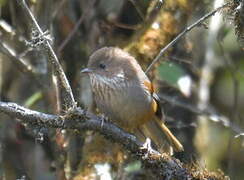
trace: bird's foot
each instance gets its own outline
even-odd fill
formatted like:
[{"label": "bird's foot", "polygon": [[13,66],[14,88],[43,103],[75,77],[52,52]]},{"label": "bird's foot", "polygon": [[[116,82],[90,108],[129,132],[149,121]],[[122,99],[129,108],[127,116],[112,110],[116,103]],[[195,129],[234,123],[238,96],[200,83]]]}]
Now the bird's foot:
[{"label": "bird's foot", "polygon": [[151,139],[150,138],[146,138],[146,140],[142,147],[141,148],[141,149],[146,151],[144,157],[145,159],[149,157],[151,155],[159,155],[160,153],[152,148],[151,143]]},{"label": "bird's foot", "polygon": [[100,118],[101,116],[101,129],[103,126],[104,122],[107,122],[108,121],[108,117],[106,116],[104,115],[106,114],[101,114]]}]

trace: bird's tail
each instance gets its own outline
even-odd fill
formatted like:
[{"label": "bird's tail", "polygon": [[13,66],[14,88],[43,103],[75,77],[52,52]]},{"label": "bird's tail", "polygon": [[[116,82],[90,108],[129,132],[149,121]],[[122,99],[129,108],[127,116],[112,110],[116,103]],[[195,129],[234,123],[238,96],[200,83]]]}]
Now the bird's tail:
[{"label": "bird's tail", "polygon": [[139,135],[139,137],[141,140],[144,135],[144,138],[150,138],[155,145],[156,145],[158,150],[161,152],[167,152],[171,154],[172,154],[172,147],[174,152],[180,152],[184,150],[183,146],[179,141],[171,132],[166,126],[164,123],[159,120],[160,119],[155,118],[153,121],[149,121],[141,127],[140,128],[136,134],[137,135]]}]

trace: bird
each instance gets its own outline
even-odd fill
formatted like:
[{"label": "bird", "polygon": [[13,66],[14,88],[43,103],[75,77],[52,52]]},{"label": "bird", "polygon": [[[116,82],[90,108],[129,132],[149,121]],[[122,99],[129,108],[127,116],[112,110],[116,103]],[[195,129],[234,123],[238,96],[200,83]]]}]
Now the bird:
[{"label": "bird", "polygon": [[81,74],[87,74],[89,78],[89,83],[92,93],[92,104],[95,108],[90,109],[98,109],[98,111],[106,116],[110,121],[126,131],[134,134],[139,140],[144,141],[148,138],[152,141],[153,144],[159,152],[166,152],[170,153],[175,152],[180,152],[184,150],[183,146],[167,127],[164,123],[162,110],[160,106],[159,99],[154,90],[153,85],[135,58],[125,51],[117,47],[104,47],[95,51],[89,58],[87,68],[81,70]]}]

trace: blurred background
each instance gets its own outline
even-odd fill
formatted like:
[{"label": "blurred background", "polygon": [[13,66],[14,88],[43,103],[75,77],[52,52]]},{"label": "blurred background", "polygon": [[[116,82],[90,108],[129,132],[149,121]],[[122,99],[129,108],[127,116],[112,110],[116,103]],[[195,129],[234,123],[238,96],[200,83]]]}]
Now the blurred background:
[{"label": "blurred background", "polygon": [[[175,154],[175,157],[188,164],[212,171],[221,171],[231,179],[240,180],[244,179],[244,143],[243,139],[244,131],[244,56],[244,0],[233,0],[228,6],[189,32],[173,46],[165,52],[163,56],[148,74],[154,85],[160,97],[167,125],[184,145],[186,151],[182,154]],[[64,69],[70,83],[78,105],[82,107],[91,102],[87,78],[80,75],[80,70],[86,66],[89,55],[97,49],[106,46],[115,46],[120,47],[134,56],[145,70],[160,51],[164,47],[183,30],[188,26],[212,10],[226,3],[224,0],[207,0],[203,1],[193,0],[85,0],[28,0],[27,3],[42,29],[47,34]],[[134,161],[123,153],[112,143],[107,142],[92,131],[80,134],[19,124],[14,117],[5,116],[1,112],[0,119],[0,179],[38,179],[42,180],[67,179],[145,179],[152,178],[140,167],[140,162]],[[57,100],[57,93],[53,82],[52,71],[47,55],[40,44],[40,38],[17,1],[9,0],[0,0],[0,95],[1,101],[14,102],[29,108],[43,112],[54,114],[58,113]],[[114,150],[108,151],[112,146]]]}]

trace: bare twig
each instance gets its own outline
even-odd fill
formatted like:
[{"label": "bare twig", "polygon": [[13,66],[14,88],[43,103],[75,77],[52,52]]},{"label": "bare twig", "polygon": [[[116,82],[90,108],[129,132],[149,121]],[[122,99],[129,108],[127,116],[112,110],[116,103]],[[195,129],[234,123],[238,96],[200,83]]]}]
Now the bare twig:
[{"label": "bare twig", "polygon": [[[13,65],[17,67],[19,71],[25,73],[29,76],[34,79],[41,88],[46,88],[49,86],[48,85],[45,80],[47,80],[43,77],[46,75],[42,73],[31,64],[26,57],[25,57],[28,52],[32,50],[32,48],[28,48],[21,53],[19,54],[15,48],[12,46],[16,46],[16,43],[22,43],[27,40],[22,36],[18,34],[14,28],[5,21],[4,20],[0,20],[1,33],[2,33],[0,37],[0,52],[8,58],[7,60],[13,61]],[[8,43],[8,38],[14,39],[19,42],[15,42],[14,44]]]},{"label": "bare twig", "polygon": [[[62,53],[61,52],[68,43],[72,38],[77,31],[83,21],[87,14],[90,10],[90,8],[87,8],[83,14],[81,16],[78,21],[75,25],[73,29],[72,30],[61,44],[58,49],[58,54]],[[96,0],[94,0],[91,2],[91,6],[93,6],[95,4]]]},{"label": "bare twig", "polygon": [[42,82],[44,81],[44,80],[41,75],[43,74],[38,74],[37,71],[31,64],[27,63],[27,62],[24,58],[19,55],[17,55],[16,51],[6,43],[0,40],[0,49],[1,53],[2,53],[12,61],[14,65],[16,65],[19,70],[24,73],[26,73],[32,78],[36,81],[39,86],[45,88],[48,86],[47,83]]},{"label": "bare twig", "polygon": [[[50,56],[50,61],[53,67],[54,72],[55,70],[54,75],[58,78],[59,84],[59,89],[63,97],[61,97],[64,101],[65,106],[67,109],[70,108],[74,108],[76,105],[71,88],[66,77],[64,72],[54,51],[51,45],[48,40],[44,38],[44,42],[43,44],[46,50]],[[26,0],[17,0],[23,8],[23,9],[31,20],[33,24],[35,29],[40,35],[41,36],[45,35],[44,34],[42,30],[38,24],[34,16],[27,5],[25,1]]]},{"label": "bare twig", "polygon": [[54,11],[51,16],[53,20],[55,17],[56,19],[56,17],[62,8],[66,1],[67,0],[60,0],[62,1],[58,1],[58,2],[57,6],[56,6]]},{"label": "bare twig", "polygon": [[110,20],[109,22],[113,25],[117,27],[125,29],[134,30],[138,29],[139,26],[137,25],[130,25],[119,22],[116,20]]},{"label": "bare twig", "polygon": [[[66,114],[67,115],[62,116],[47,114],[25,108],[14,103],[0,102],[0,111],[8,115],[19,119],[17,120],[23,124],[50,128],[72,129],[82,133],[85,130],[91,130],[97,132],[101,134],[107,139],[113,142],[119,143],[131,155],[135,158],[141,160],[144,167],[152,171],[156,179],[170,179],[181,180],[196,179],[200,180],[205,179],[223,179],[223,175],[212,173],[211,175],[203,170],[202,171],[196,167],[191,169],[190,167],[186,168],[185,165],[178,160],[165,154],[160,154],[156,151],[151,149],[142,148],[143,144],[137,140],[135,136],[127,133],[113,124],[105,121],[102,127],[101,124],[102,119],[92,114],[88,113],[83,110],[76,108]],[[216,176],[221,176],[217,178]]]},{"label": "bare twig", "polygon": [[207,19],[214,15],[215,13],[224,8],[228,6],[231,3],[226,3],[220,7],[217,8],[205,15],[198,20],[194,23],[186,28],[179,34],[168,44],[163,48],[152,62],[146,70],[145,73],[147,74],[154,65],[154,64],[158,62],[163,55],[163,53],[167,50],[172,46],[188,32],[192,30],[194,28],[198,26],[202,23]]},{"label": "bare twig", "polygon": [[145,18],[144,15],[137,4],[139,2],[134,0],[129,0],[133,5],[138,13],[138,14],[142,20],[143,22]]},{"label": "bare twig", "polygon": [[23,58],[19,57],[18,56],[15,51],[14,49],[13,49],[1,40],[0,43],[0,48],[1,52],[5,54],[6,56],[10,57],[10,59],[14,61],[14,63],[18,64],[19,67],[20,65],[20,69],[25,72],[32,73],[30,74],[35,74],[35,71],[31,65],[26,62]]},{"label": "bare twig", "polygon": [[208,116],[208,119],[214,122],[217,122],[221,124],[226,127],[230,128],[236,135],[244,133],[244,130],[234,123],[230,121],[231,120],[227,117],[220,114],[213,108],[209,105],[207,108],[203,109],[201,109],[192,104],[180,101],[180,100],[176,98],[172,98],[172,97],[162,93],[158,95],[160,99],[161,100],[166,101],[171,104],[175,106],[178,106],[187,110],[198,115],[203,115]]}]

